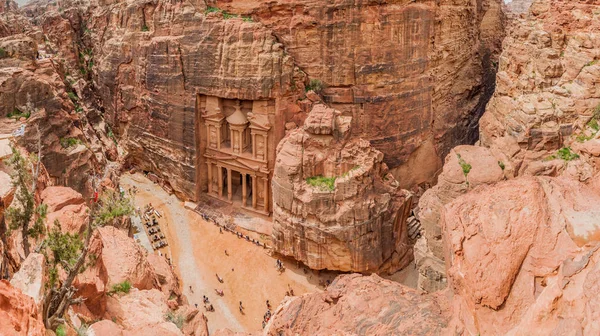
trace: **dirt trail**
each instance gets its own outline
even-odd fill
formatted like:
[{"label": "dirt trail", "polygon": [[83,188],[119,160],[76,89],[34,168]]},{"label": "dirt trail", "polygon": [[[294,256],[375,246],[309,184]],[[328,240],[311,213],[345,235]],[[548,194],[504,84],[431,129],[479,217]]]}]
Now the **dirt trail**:
[{"label": "dirt trail", "polygon": [[[169,248],[176,271],[181,280],[183,292],[191,305],[197,303],[202,310],[202,296],[207,295],[214,306],[216,312],[206,313],[210,332],[223,328],[228,328],[234,331],[259,331],[266,310],[266,299],[275,309],[284,297],[289,285],[293,288],[295,295],[323,290],[317,286],[319,279],[333,279],[335,274],[310,271],[292,262],[285,262],[287,270],[281,276],[275,268],[276,258],[269,255],[267,250],[238,238],[234,234],[224,231],[220,233],[218,227],[203,220],[200,215],[185,208],[183,203],[140,174],[125,174],[121,179],[121,185],[126,189],[136,185],[139,191],[135,199],[136,206],[142,207],[149,202],[164,215],[159,222],[169,244]],[[214,288],[222,289],[225,294],[222,298],[215,294]],[[238,311],[239,301],[242,301],[245,311],[244,316]],[[225,280],[223,284],[217,282],[216,273]],[[225,249],[229,255],[225,255]]]}]

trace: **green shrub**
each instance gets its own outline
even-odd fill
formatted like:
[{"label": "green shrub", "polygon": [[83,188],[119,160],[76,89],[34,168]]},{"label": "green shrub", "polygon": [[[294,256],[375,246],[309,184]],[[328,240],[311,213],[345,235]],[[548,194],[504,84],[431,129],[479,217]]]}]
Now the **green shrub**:
[{"label": "green shrub", "polygon": [[16,120],[21,119],[19,118],[25,117],[26,119],[30,117],[31,113],[29,111],[25,112],[20,111],[19,109],[15,107],[13,111],[14,112],[9,112],[7,115],[8,118],[13,118]]},{"label": "green shrub", "polygon": [[214,7],[207,7],[207,8],[204,12],[205,14],[212,13],[221,12],[222,10],[218,8]]},{"label": "green shrub", "polygon": [[231,14],[227,12],[223,12],[223,17],[225,20],[238,17],[239,16],[235,14]]},{"label": "green shrub", "polygon": [[503,170],[505,170],[505,165],[502,161],[498,161],[498,163],[499,167]]},{"label": "green shrub", "polygon": [[126,281],[113,285],[112,288],[111,293],[125,293],[125,294],[129,293],[132,287],[131,283],[127,280],[124,280]]},{"label": "green shrub", "polygon": [[144,24],[141,29],[142,32],[147,32],[149,31],[149,27],[145,24]]},{"label": "green shrub", "polygon": [[81,140],[76,138],[69,137],[67,138],[60,138],[60,142],[61,146],[65,149],[81,144]]},{"label": "green shrub", "polygon": [[4,58],[8,57],[8,53],[5,49],[0,47],[0,59],[3,58]]},{"label": "green shrub", "polygon": [[182,315],[174,313],[175,312],[169,311],[165,316],[165,320],[173,323],[180,329],[182,328],[184,323],[184,319]]},{"label": "green shrub", "polygon": [[68,92],[67,92],[69,99],[74,103],[78,101],[79,99],[75,93],[70,91]]},{"label": "green shrub", "polygon": [[458,161],[461,168],[466,179],[469,173],[472,168],[473,167],[469,164],[463,159],[462,158],[460,154],[457,154]]},{"label": "green shrub", "polygon": [[313,91],[317,93],[320,93],[325,87],[325,86],[320,80],[316,79],[311,79],[309,83],[305,88],[306,93],[307,92],[312,90]]},{"label": "green shrub", "polygon": [[564,147],[560,149],[559,149],[557,153],[557,157],[563,160],[567,161],[571,161],[579,158],[579,155],[575,153],[573,153],[570,147]]},{"label": "green shrub", "polygon": [[253,17],[243,16],[242,18],[244,22],[254,22],[252,18]]},{"label": "green shrub", "polygon": [[335,183],[336,177],[313,176],[306,179],[306,182],[313,187],[320,188],[318,189],[333,191],[335,188]]},{"label": "green shrub", "polygon": [[588,67],[586,66],[591,66],[595,65],[598,61],[599,60],[594,60],[589,62],[584,66]]},{"label": "green shrub", "polygon": [[600,130],[600,126],[596,118],[592,118],[587,124],[587,126],[594,130],[594,131],[598,132]]},{"label": "green shrub", "polygon": [[62,324],[58,326],[56,330],[56,336],[66,336],[67,334],[65,326]]}]

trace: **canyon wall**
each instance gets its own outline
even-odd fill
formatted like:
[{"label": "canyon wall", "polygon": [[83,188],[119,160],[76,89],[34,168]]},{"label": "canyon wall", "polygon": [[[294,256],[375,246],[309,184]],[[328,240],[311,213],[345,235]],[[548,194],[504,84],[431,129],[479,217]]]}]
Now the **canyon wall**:
[{"label": "canyon wall", "polygon": [[93,78],[101,105],[114,133],[124,139],[129,162],[160,175],[181,197],[195,199],[206,185],[206,170],[201,151],[204,139],[200,139],[197,127],[203,127],[196,107],[198,94],[243,100],[274,99],[276,106],[275,138],[277,143],[285,134],[284,126],[288,121],[301,125],[309,111],[302,102],[309,79],[319,80],[326,86],[321,93],[326,103],[352,118],[353,137],[365,139],[384,154],[384,160],[402,186],[409,187],[422,182],[430,182],[441,166],[441,159],[455,144],[475,141],[477,120],[493,88],[493,65],[502,37],[502,14],[499,1],[417,2],[344,1],[323,5],[321,1],[208,1],[208,8],[203,2],[145,1],[93,1],[88,9],[92,21],[87,26],[93,51]]},{"label": "canyon wall", "polygon": [[41,147],[41,158],[48,173],[54,182],[70,186],[89,195],[92,188],[87,179],[97,170],[101,170],[106,161],[102,148],[97,142],[97,136],[88,123],[73,88],[65,81],[65,65],[58,59],[46,54],[48,42],[44,40],[43,29],[34,25],[13,6],[8,6],[7,11],[0,18],[0,119],[0,134],[8,135],[23,128],[22,136],[18,136],[14,139],[31,153],[38,153],[38,147]]},{"label": "canyon wall", "polygon": [[581,3],[569,1],[553,2],[536,0],[531,6],[529,15],[514,19],[500,59],[496,90],[481,121],[481,147],[458,147],[449,155],[437,185],[424,194],[419,204],[424,233],[415,248],[415,257],[419,272],[419,287],[430,292],[446,286],[443,247],[446,243],[441,233],[440,216],[444,205],[480,184],[491,184],[504,179],[533,175],[566,176],[587,183],[598,169],[599,144],[600,93],[598,84],[600,80],[600,40],[597,32],[600,22],[597,17],[600,2]]}]

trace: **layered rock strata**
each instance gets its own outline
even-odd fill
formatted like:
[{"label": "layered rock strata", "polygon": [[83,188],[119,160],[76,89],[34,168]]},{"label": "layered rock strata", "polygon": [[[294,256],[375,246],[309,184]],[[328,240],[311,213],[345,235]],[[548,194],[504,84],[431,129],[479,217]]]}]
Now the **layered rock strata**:
[{"label": "layered rock strata", "polygon": [[325,292],[287,298],[278,308],[263,332],[267,335],[286,335],[305,334],[318,335],[351,334],[386,335],[417,334],[422,335],[593,335],[600,331],[597,320],[600,298],[595,294],[600,282],[599,226],[596,220],[600,215],[597,205],[600,200],[597,175],[595,185],[587,185],[568,177],[523,177],[491,184],[483,184],[447,203],[441,211],[442,234],[446,243],[444,249],[449,287],[436,293],[424,294],[376,276],[344,275],[338,277]]},{"label": "layered rock strata", "polygon": [[405,222],[411,207],[411,195],[398,187],[398,183],[388,171],[381,152],[373,148],[367,141],[350,137],[351,118],[342,116],[340,112],[319,104],[314,106],[303,127],[292,131],[282,140],[277,149],[277,159],[272,183],[274,211],[273,241],[277,252],[294,257],[314,269],[325,269],[347,271],[370,272],[381,270],[394,271],[406,265],[412,259]]},{"label": "layered rock strata", "polygon": [[[504,49],[500,59],[496,90],[481,121],[481,148],[458,147],[448,158],[437,186],[426,192],[419,204],[424,230],[423,238],[417,243],[415,256],[419,270],[419,287],[425,290],[435,290],[445,286],[443,246],[439,216],[443,205],[458,195],[466,192],[479,184],[489,184],[503,179],[529,175],[568,176],[581,181],[589,181],[598,169],[599,143],[598,121],[600,117],[600,92],[597,88],[600,81],[600,43],[596,32],[599,24],[595,14],[600,8],[600,3],[548,2],[550,1],[534,1],[527,16],[516,18],[508,36],[504,42]],[[446,180],[446,174],[453,171],[455,176],[465,175],[464,179]],[[476,181],[474,174],[487,176],[484,180]],[[470,156],[462,151],[478,152],[477,156]],[[457,158],[463,153],[462,161]]]},{"label": "layered rock strata", "polygon": [[499,0],[382,3],[378,1],[324,4],[320,1],[306,0],[265,2],[259,1],[208,1],[208,8],[202,1],[124,1],[92,1],[88,7],[81,7],[91,19],[85,28],[90,41],[93,79],[98,99],[114,133],[123,138],[129,163],[157,174],[181,197],[194,200],[206,188],[207,170],[203,157],[197,94],[229,99],[256,100],[273,100],[275,105],[274,144],[270,149],[269,165],[274,163],[275,145],[285,134],[284,125],[288,122],[302,124],[308,111],[301,102],[310,79],[321,81],[326,87],[322,92],[326,102],[352,119],[355,136],[365,139],[384,154],[384,159],[403,187],[431,180],[441,166],[441,159],[454,145],[476,140],[476,121],[489,97],[493,86],[493,65],[502,35],[502,13]]}]

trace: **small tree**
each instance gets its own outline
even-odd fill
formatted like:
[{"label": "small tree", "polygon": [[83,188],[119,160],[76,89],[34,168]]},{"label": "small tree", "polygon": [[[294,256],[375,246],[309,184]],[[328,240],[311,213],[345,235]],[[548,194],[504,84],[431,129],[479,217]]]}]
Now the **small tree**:
[{"label": "small tree", "polygon": [[38,130],[38,155],[31,155],[29,158],[25,158],[14,145],[11,145],[12,155],[8,161],[14,170],[11,176],[13,186],[17,189],[15,197],[19,203],[17,206],[12,206],[7,209],[6,215],[10,222],[10,230],[21,230],[23,242],[23,247],[25,258],[29,255],[30,251],[29,237],[36,238],[44,232],[44,220],[46,215],[47,209],[46,205],[35,206],[35,196],[41,163],[41,137]]},{"label": "small tree", "polygon": [[[61,232],[60,223],[56,222],[53,229],[50,233],[42,246],[47,258],[49,266],[49,281],[42,309],[44,323],[46,328],[54,330],[64,322],[63,316],[70,305],[81,302],[83,298],[72,298],[77,291],[73,285],[76,276],[85,270],[86,265],[95,262],[95,256],[89,254],[90,241],[95,229],[105,225],[111,224],[124,216],[130,216],[134,209],[131,200],[125,197],[117,197],[118,193],[114,191],[108,191],[103,194],[98,204],[92,202],[90,208],[90,214],[83,239],[79,235]],[[59,269],[63,269],[67,275],[66,279],[60,284],[58,277]]]}]

